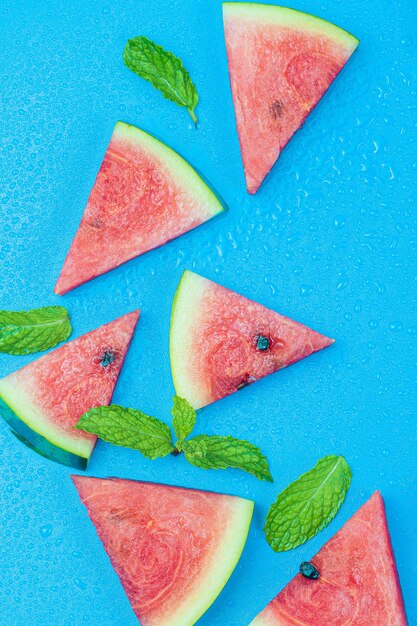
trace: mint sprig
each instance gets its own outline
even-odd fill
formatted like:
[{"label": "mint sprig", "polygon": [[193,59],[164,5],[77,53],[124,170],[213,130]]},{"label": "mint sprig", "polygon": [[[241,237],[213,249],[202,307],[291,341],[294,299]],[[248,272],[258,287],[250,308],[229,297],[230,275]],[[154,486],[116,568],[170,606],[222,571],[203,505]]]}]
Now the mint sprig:
[{"label": "mint sprig", "polygon": [[315,467],[308,471],[282,491],[268,512],[264,529],[268,543],[277,552],[286,551],[301,545],[314,536],[327,525],[335,516],[344,500],[350,486],[352,474],[349,466],[343,456],[330,455],[319,460]]},{"label": "mint sprig", "polygon": [[180,59],[143,35],[128,40],[123,55],[124,62],[127,67],[142,78],[149,82],[162,93],[164,97],[187,109],[195,124],[197,123],[195,111],[198,101],[198,95],[195,86]]},{"label": "mint sprig", "polygon": [[236,439],[230,436],[199,435],[191,439],[186,439],[193,431],[196,421],[196,410],[184,399],[174,395],[172,412],[174,431],[177,439],[175,444],[169,426],[162,421],[137,410],[114,405],[95,407],[80,417],[76,428],[96,435],[105,441],[113,444],[138,450],[145,456],[151,459],[166,456],[171,453],[177,455],[183,452],[186,459],[195,466],[205,469],[216,469],[237,468],[252,474],[261,480],[273,481],[266,458],[258,448],[247,441]]},{"label": "mint sprig", "polygon": [[67,309],[61,306],[49,306],[27,311],[10,311],[0,310],[0,352],[16,355],[24,355],[46,350],[69,338],[72,331],[69,315]]}]

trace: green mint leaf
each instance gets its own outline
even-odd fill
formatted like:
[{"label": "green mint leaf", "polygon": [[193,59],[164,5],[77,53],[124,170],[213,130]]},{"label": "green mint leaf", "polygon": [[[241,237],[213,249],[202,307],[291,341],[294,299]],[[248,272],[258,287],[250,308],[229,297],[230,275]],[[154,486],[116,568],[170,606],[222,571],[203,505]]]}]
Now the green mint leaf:
[{"label": "green mint leaf", "polygon": [[196,466],[205,469],[225,469],[229,467],[240,469],[252,474],[261,480],[273,481],[272,477],[270,473],[267,461],[265,457],[259,449],[247,441],[239,440],[229,436],[214,436],[200,435],[190,440],[176,444],[177,449],[184,452],[187,461]]},{"label": "green mint leaf", "polygon": [[16,355],[24,355],[46,350],[55,346],[69,337],[72,331],[68,312],[63,306],[50,306],[27,311],[8,311],[0,310],[0,352]]},{"label": "green mint leaf", "polygon": [[126,66],[135,73],[149,82],[162,93],[164,97],[187,109],[195,124],[198,122],[194,112],[198,102],[198,95],[194,84],[179,58],[142,35],[128,40],[123,54],[123,58]]},{"label": "green mint leaf", "polygon": [[159,457],[164,457],[173,451],[171,432],[169,426],[163,422],[140,411],[115,405],[96,407],[82,415],[77,424],[76,428],[96,435],[105,441],[115,445],[127,447],[138,450],[145,456],[153,460]]},{"label": "green mint leaf", "polygon": [[194,428],[196,421],[196,411],[187,400],[175,395],[173,399],[173,406],[172,410],[173,422],[173,427],[177,438],[181,441],[190,435]]},{"label": "green mint leaf", "polygon": [[288,486],[279,496],[268,512],[264,529],[268,543],[277,552],[286,551],[301,545],[314,536],[327,525],[335,516],[343,502],[351,482],[351,471],[343,456],[330,455],[319,460],[316,466]]}]

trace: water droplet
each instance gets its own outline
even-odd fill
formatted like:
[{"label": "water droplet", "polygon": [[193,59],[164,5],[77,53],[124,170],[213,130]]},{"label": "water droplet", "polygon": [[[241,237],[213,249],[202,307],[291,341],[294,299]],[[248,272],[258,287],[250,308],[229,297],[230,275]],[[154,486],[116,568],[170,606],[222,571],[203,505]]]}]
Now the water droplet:
[{"label": "water droplet", "polygon": [[389,330],[392,332],[397,333],[402,331],[403,327],[403,323],[400,321],[394,321],[390,323],[389,324]]},{"label": "water droplet", "polygon": [[344,216],[342,215],[336,215],[334,219],[334,227],[337,229],[342,229],[346,224],[346,220]]},{"label": "water droplet", "polygon": [[48,524],[41,527],[40,528],[40,534],[42,538],[47,538],[51,536],[52,532],[52,525]]},{"label": "water droplet", "polygon": [[338,282],[336,288],[338,290],[342,290],[346,288],[349,284],[349,280],[345,272],[340,272],[338,275]]},{"label": "water droplet", "polygon": [[87,586],[87,585],[82,579],[76,578],[74,581],[77,587],[82,590],[86,590]]},{"label": "water droplet", "polygon": [[301,296],[305,296],[303,297],[310,296],[313,292],[313,288],[311,285],[303,284],[301,285],[300,286],[300,292]]}]

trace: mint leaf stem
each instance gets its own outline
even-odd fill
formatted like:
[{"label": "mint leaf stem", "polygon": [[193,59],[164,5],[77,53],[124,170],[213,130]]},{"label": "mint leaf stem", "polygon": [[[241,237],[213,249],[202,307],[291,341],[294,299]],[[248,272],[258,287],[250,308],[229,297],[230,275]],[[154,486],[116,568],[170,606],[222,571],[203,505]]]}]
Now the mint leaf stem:
[{"label": "mint leaf stem", "polygon": [[189,113],[196,127],[197,127],[197,123],[198,121],[196,116],[193,110],[189,108],[187,108],[187,110]]}]

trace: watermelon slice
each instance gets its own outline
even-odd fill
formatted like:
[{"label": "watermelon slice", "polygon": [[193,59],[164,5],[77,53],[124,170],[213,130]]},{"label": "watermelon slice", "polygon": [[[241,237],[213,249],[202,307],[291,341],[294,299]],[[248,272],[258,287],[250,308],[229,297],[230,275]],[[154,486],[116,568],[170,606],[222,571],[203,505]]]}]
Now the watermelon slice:
[{"label": "watermelon slice", "polygon": [[171,369],[177,394],[185,398],[197,409],[228,395],[333,343],[333,340],[188,270],[183,274],[174,299],[171,322],[170,343]]},{"label": "watermelon slice", "polygon": [[74,483],[125,590],[132,607],[142,626],[192,626],[214,601],[226,583],[238,562],[246,540],[253,512],[253,502],[237,497],[164,485],[118,479],[102,479],[72,476]]},{"label": "watermelon slice", "polygon": [[277,6],[239,2],[223,4],[224,27],[231,85],[248,193],[254,194],[278,158],[282,150],[316,105],[356,48],[359,42],[354,36],[326,21],[299,11]]},{"label": "watermelon slice", "polygon": [[225,210],[225,206],[201,177],[184,159],[166,145],[140,129],[118,121],[115,128],[87,204],[78,230],[73,241],[55,288],[56,294],[64,294],[77,286],[177,237],[199,225]]},{"label": "watermelon slice", "polygon": [[96,441],[96,436],[73,429],[80,416],[92,407],[109,404],[140,312],[134,311],[70,342],[47,354],[19,370],[0,380],[0,414],[10,426],[14,434],[28,446],[49,459],[81,469],[85,469]]},{"label": "watermelon slice", "polygon": [[377,491],[356,513],[333,538],[328,541],[311,561],[321,574],[318,580],[310,580],[298,574],[252,622],[252,626],[408,626],[387,524],[383,500]]}]

